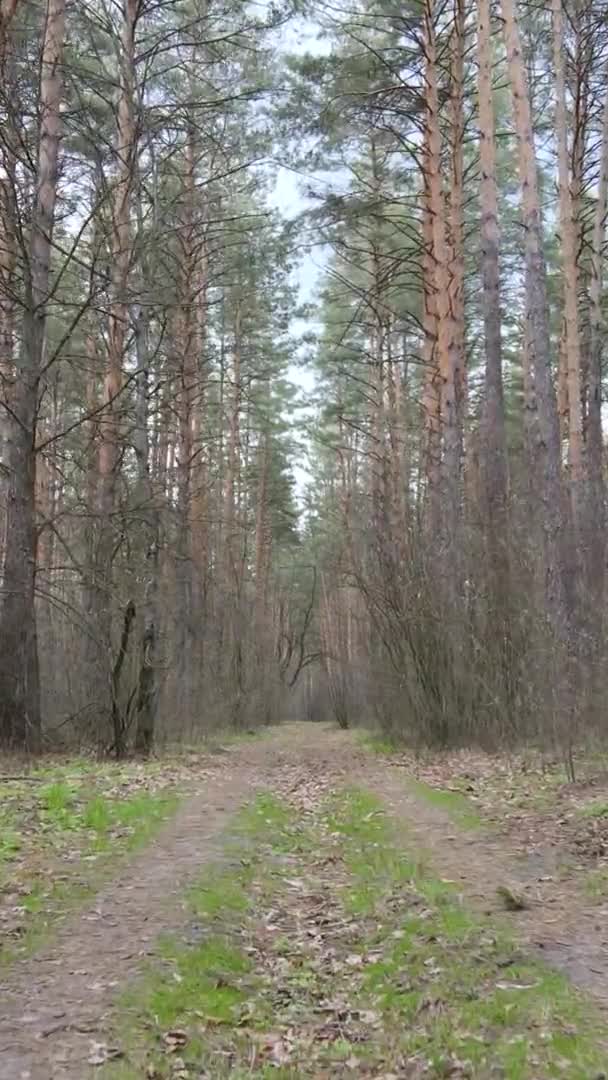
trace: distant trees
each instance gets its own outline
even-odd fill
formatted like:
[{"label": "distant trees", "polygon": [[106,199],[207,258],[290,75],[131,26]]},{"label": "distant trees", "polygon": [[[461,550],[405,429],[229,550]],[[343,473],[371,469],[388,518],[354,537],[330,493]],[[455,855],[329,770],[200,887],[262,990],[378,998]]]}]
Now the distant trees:
[{"label": "distant trees", "polygon": [[[41,55],[35,166],[31,176],[31,214],[27,238],[22,249],[21,269],[23,290],[21,300],[22,320],[21,341],[15,360],[14,393],[10,375],[6,382],[5,421],[8,427],[8,468],[10,475],[6,520],[6,550],[4,566],[4,596],[0,616],[0,737],[5,741],[35,751],[40,747],[41,717],[37,633],[34,594],[37,539],[35,496],[36,484],[36,427],[40,387],[44,372],[44,360],[59,167],[60,115],[63,89],[62,63],[65,33],[65,0],[47,0]],[[12,146],[8,148],[11,159],[6,179],[11,186],[17,175]],[[10,251],[14,243],[12,230],[15,223],[8,214],[6,243]],[[17,5],[7,6],[2,34],[10,30],[10,21]],[[10,44],[3,44],[5,63],[10,62]],[[14,204],[14,192],[7,188],[7,205]],[[11,304],[13,298],[9,295],[4,303]],[[13,135],[8,124],[8,139]],[[7,357],[7,369],[13,358]]]},{"label": "distant trees", "polygon": [[[226,0],[125,0],[119,4],[5,0],[0,5],[0,365],[3,527],[0,620],[0,742],[31,751],[55,739],[83,740],[112,753],[151,752],[155,739],[194,738],[213,724],[240,726],[281,717],[289,706],[315,717],[330,709],[341,724],[372,717],[393,735],[436,743],[533,739],[558,741],[568,759],[573,739],[602,731],[601,690],[606,659],[605,581],[606,467],[603,428],[608,187],[608,32],[600,0],[558,0],[537,9],[511,0],[404,0],[358,0],[342,12],[321,0],[312,5],[331,51],[277,63],[275,31],[298,4],[259,5]],[[268,159],[279,146],[297,169],[318,175],[302,232],[268,209]],[[307,432],[313,475],[300,516],[291,470],[302,446],[289,367],[309,354],[316,372],[315,417]],[[290,276],[294,251],[310,238],[330,255],[304,346],[296,336],[297,299]]]},{"label": "distant trees", "polygon": [[278,655],[282,590],[298,544],[285,415],[289,394],[286,372],[293,349],[287,329],[293,300],[285,226],[265,206],[265,175],[257,164],[270,147],[261,105],[271,89],[270,35],[284,14],[229,0],[182,0],[169,6],[138,0],[82,6],[46,3],[2,5],[0,25],[2,100],[10,121],[2,131],[0,326],[6,524],[0,614],[0,742],[33,751],[53,739],[84,740],[120,756],[131,747],[149,753],[156,738],[194,737],[214,724],[249,724],[276,715],[284,684]]},{"label": "distant trees", "polygon": [[[327,702],[334,700],[336,651],[351,683],[346,710],[351,720],[374,716],[381,725],[404,738],[450,741],[537,737],[563,744],[601,727],[600,702],[593,689],[606,654],[599,550],[603,543],[605,457],[601,424],[603,328],[602,269],[605,257],[605,113],[593,97],[608,58],[608,41],[597,4],[553,3],[551,10],[533,12],[508,0],[479,0],[475,16],[456,0],[447,5],[415,0],[399,12],[381,0],[364,0],[342,16],[321,3],[320,16],[334,44],[329,58],[293,62],[295,93],[315,103],[319,122],[310,124],[310,139],[326,169],[332,153],[339,167],[340,201],[332,193],[315,213],[335,251],[324,285],[323,327],[315,353],[321,392],[319,448],[308,527],[326,590],[319,627],[354,618],[347,661],[338,646],[326,648]],[[362,196],[365,156],[370,146],[382,145],[383,177]],[[384,271],[363,281],[363,268],[370,259]],[[381,336],[371,310],[383,312]]]}]

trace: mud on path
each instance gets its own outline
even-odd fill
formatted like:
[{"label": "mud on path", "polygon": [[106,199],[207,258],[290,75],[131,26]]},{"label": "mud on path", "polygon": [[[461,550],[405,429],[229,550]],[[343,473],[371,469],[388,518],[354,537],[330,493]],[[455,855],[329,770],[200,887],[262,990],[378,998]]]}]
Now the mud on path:
[{"label": "mud on path", "polygon": [[521,879],[521,867],[485,831],[461,832],[445,813],[408,790],[407,775],[361,748],[352,735],[315,725],[289,725],[225,753],[212,778],[184,804],[173,820],[147,849],[123,868],[120,876],[104,888],[88,907],[70,918],[43,950],[12,968],[0,996],[0,1077],[4,1080],[82,1080],[95,1073],[90,1064],[91,1046],[108,1038],[110,1009],[117,990],[137,974],[160,933],[186,926],[187,915],[182,905],[184,890],[206,864],[221,859],[231,815],[257,791],[267,787],[287,798],[315,777],[320,787],[335,789],[351,783],[367,788],[382,798],[391,814],[404,824],[403,842],[428,854],[435,872],[455,882],[466,901],[510,924],[514,935],[593,994],[602,1006],[608,1010],[608,932],[603,931],[601,910],[586,903],[573,884],[559,885],[543,879],[535,883],[527,910],[511,914],[502,911],[496,888]]}]

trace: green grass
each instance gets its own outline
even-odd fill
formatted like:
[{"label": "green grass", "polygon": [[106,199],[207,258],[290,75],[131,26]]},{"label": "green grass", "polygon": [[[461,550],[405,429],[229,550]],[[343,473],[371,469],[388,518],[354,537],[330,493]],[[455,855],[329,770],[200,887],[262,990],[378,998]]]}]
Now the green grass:
[{"label": "green grass", "polygon": [[40,802],[44,811],[51,815],[60,815],[66,812],[72,803],[75,792],[75,789],[64,781],[58,780],[40,789]]},{"label": "green grass", "polygon": [[608,867],[602,867],[589,872],[586,877],[584,882],[585,890],[592,899],[599,901],[605,899],[608,895]]},{"label": "green grass", "polygon": [[98,834],[103,834],[109,831],[112,823],[112,815],[108,800],[102,796],[96,795],[86,804],[82,813],[82,824],[84,828]]},{"label": "green grass", "polygon": [[244,888],[244,881],[247,877],[244,865],[238,875],[231,872],[212,870],[188,891],[188,898],[191,909],[195,915],[216,918],[221,916],[232,915],[245,912],[248,908],[248,901],[247,894]]},{"label": "green grass", "polygon": [[15,858],[21,848],[21,840],[16,830],[11,827],[5,827],[3,822],[0,820],[0,864],[3,862],[8,862]]},{"label": "green grass", "polygon": [[189,1014],[195,1014],[198,1019],[215,1024],[234,1022],[238,1018],[237,1009],[245,1001],[245,994],[238,984],[240,978],[251,970],[251,960],[237,947],[233,947],[221,937],[211,937],[200,945],[185,949],[175,943],[165,948],[163,957],[167,966],[171,968],[171,980],[160,980],[150,986],[146,1007],[161,1031],[175,1028],[188,1019]]},{"label": "green grass", "polygon": [[[375,936],[374,950],[382,956],[366,967],[362,986],[383,1013],[386,1024],[404,1032],[402,1041],[410,1058],[421,1055],[432,1064],[431,1076],[442,1076],[452,1060],[469,1061],[472,1076],[500,1075],[512,1080],[535,1077],[567,1076],[571,1080],[586,1080],[605,1063],[606,1054],[597,1041],[602,1028],[590,1005],[573,989],[566,978],[532,960],[520,957],[508,934],[465,910],[451,884],[433,879],[420,861],[408,859],[411,912]],[[368,914],[385,918],[387,898],[404,893],[404,863],[390,824],[374,797],[355,791],[344,798],[334,821],[344,839],[346,861],[358,889],[365,889]]]},{"label": "green grass", "polygon": [[364,731],[357,733],[357,740],[361,746],[380,756],[385,756],[393,754],[398,750],[398,745],[389,738],[385,736]]},{"label": "green grass", "polygon": [[578,816],[585,818],[599,818],[608,816],[608,803],[604,800],[595,800],[579,808],[578,812]]},{"label": "green grass", "polygon": [[[66,912],[73,910],[93,893],[115,868],[115,858],[144,845],[174,812],[179,802],[178,792],[127,790],[121,795],[121,788],[114,785],[106,792],[91,786],[92,773],[71,765],[52,770],[47,765],[40,772],[55,778],[33,790],[17,781],[10,789],[4,805],[0,827],[0,883],[8,890],[18,887],[21,924],[18,939],[1,941],[0,966],[5,967],[17,958],[35,951]],[[106,784],[116,780],[116,771],[95,768],[95,779]],[[71,853],[79,851],[80,859],[63,861],[64,853]]]},{"label": "green grass", "polygon": [[114,819],[117,826],[129,829],[126,845],[129,850],[143,846],[158,829],[175,811],[179,803],[179,797],[178,793],[155,792],[136,795],[129,799],[114,804]]},{"label": "green grass", "polygon": [[76,798],[79,787],[62,780],[58,780],[40,789],[40,817],[43,828],[60,831],[78,829],[81,824],[81,816],[76,805]]},{"label": "green grass", "polygon": [[482,819],[466,796],[460,792],[436,788],[420,780],[409,778],[408,785],[414,794],[421,798],[429,804],[446,812],[455,823],[466,829],[475,829],[481,827]]}]

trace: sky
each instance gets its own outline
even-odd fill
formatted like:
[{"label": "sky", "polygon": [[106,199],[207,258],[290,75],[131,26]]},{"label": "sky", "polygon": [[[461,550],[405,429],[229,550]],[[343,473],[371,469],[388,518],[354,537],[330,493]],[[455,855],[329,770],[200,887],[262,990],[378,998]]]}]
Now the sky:
[{"label": "sky", "polygon": [[[284,165],[278,165],[274,186],[269,197],[270,205],[278,210],[286,219],[293,219],[311,204],[302,193],[303,176]],[[281,33],[279,47],[281,51],[300,54],[308,52],[319,55],[329,52],[329,42],[318,39],[318,28],[311,19],[298,19],[291,22]],[[314,303],[325,262],[325,253],[321,248],[313,252],[302,252],[294,270],[294,279],[297,286],[299,303]],[[289,380],[299,389],[303,407],[299,410],[302,420],[312,419],[312,413],[308,405],[315,387],[315,376],[312,370],[294,362],[289,369]],[[304,449],[304,454],[292,463],[297,496],[300,501],[309,477]],[[290,329],[294,337],[300,337],[304,332],[315,328],[314,314],[309,320],[295,319]]]},{"label": "sky", "polygon": [[[270,196],[271,205],[275,207],[287,218],[294,218],[312,203],[302,195],[303,176],[286,166],[278,166],[274,188]],[[282,30],[279,42],[279,50],[285,53],[302,54],[309,52],[316,55],[328,54],[330,45],[327,41],[319,38],[319,28],[313,20],[301,18],[292,21]],[[298,268],[297,277],[302,302],[313,300],[324,261],[323,255],[318,253],[304,255]]]}]

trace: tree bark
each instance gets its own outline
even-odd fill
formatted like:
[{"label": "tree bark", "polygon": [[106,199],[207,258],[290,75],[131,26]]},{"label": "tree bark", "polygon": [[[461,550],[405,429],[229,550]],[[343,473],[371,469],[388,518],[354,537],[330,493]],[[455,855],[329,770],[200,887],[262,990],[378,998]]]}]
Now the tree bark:
[{"label": "tree bark", "polygon": [[[503,386],[500,284],[500,239],[496,173],[495,122],[493,99],[490,0],[478,0],[477,24],[479,69],[478,82],[478,97],[480,140],[481,271],[482,275],[485,348],[484,397],[482,419],[484,499],[489,529],[490,549],[494,574],[501,580],[508,572],[507,505],[508,474]],[[499,590],[507,584],[499,581]]]},{"label": "tree bark", "polygon": [[39,102],[40,123],[36,175],[36,189],[32,217],[22,348],[16,364],[17,376],[13,405],[15,419],[10,446],[10,488],[7,515],[7,546],[5,564],[5,594],[0,616],[0,739],[5,743],[35,752],[39,749],[41,732],[40,692],[35,603],[36,530],[35,503],[36,454],[35,447],[38,388],[42,369],[56,196],[60,135],[60,108],[63,85],[61,68],[65,33],[65,0],[48,0],[41,63]]},{"label": "tree bark", "polygon": [[535,428],[537,432],[536,459],[543,482],[539,496],[544,545],[543,550],[545,590],[547,609],[556,644],[569,645],[569,617],[565,587],[565,572],[561,533],[563,522],[561,469],[559,428],[554,385],[552,381],[548,307],[537,170],[530,101],[519,28],[514,0],[502,0],[503,26],[518,152],[519,177],[522,191],[522,219],[525,241],[526,301],[526,332],[530,350],[537,410]]},{"label": "tree bark", "polygon": [[193,456],[190,509],[193,567],[196,574],[196,602],[200,609],[199,617],[204,620],[206,616],[206,601],[208,589],[209,561],[209,477],[207,465],[207,449],[205,445],[205,427],[206,381],[207,377],[205,356],[207,344],[208,296],[208,274],[206,237],[203,233],[198,244],[195,279],[194,306],[194,353],[196,368],[196,393],[193,402],[192,433]]},{"label": "tree bark", "polygon": [[258,471],[255,540],[255,619],[257,646],[261,656],[263,651],[267,628],[266,622],[269,598],[268,591],[272,544],[272,534],[269,515],[269,482],[270,460],[269,435],[265,433],[262,437],[257,454],[257,465]]},{"label": "tree bark", "polygon": [[[130,211],[136,159],[135,86],[135,35],[140,0],[124,0],[120,60],[120,87],[117,107],[116,156],[117,173],[113,192],[111,250],[111,293],[108,328],[108,341],[103,400],[104,408],[100,418],[99,463],[99,516],[100,520],[96,582],[97,586],[96,611],[104,653],[110,658],[112,645],[112,601],[115,530],[114,520],[117,508],[118,484],[122,452],[121,433],[121,394],[123,386],[123,369],[128,321],[128,289],[132,250]],[[118,757],[124,750],[121,734],[114,731],[115,752]],[[106,701],[101,703],[102,714],[108,710]]]},{"label": "tree bark", "polygon": [[602,362],[605,330],[602,307],[604,246],[606,222],[608,214],[608,94],[607,90],[603,107],[598,190],[593,223],[591,246],[591,267],[589,289],[590,352],[588,369],[586,446],[588,465],[589,487],[590,571],[590,587],[593,591],[594,603],[600,613],[603,609],[602,599],[605,588],[605,556],[606,498],[603,453],[602,414]]},{"label": "tree bark", "polygon": [[441,420],[440,413],[440,377],[437,359],[437,302],[435,280],[435,266],[433,252],[433,233],[428,184],[428,169],[425,156],[422,223],[423,263],[423,335],[422,354],[424,386],[422,399],[424,443],[423,451],[426,488],[425,523],[429,536],[436,537],[439,529],[440,513]]},{"label": "tree bark", "polygon": [[183,206],[179,239],[180,249],[180,273],[177,332],[177,350],[179,361],[177,514],[178,518],[177,571],[180,616],[178,638],[178,651],[183,662],[193,643],[194,563],[193,507],[194,503],[197,447],[194,440],[198,433],[197,399],[199,394],[201,334],[198,290],[200,285],[200,251],[199,216],[197,212],[196,171],[198,160],[198,143],[194,121],[189,117],[187,128],[184,159]]},{"label": "tree bark", "polygon": [[439,114],[438,68],[435,23],[435,0],[426,0],[424,17],[426,64],[426,120],[428,132],[428,152],[425,162],[428,173],[429,206],[432,223],[432,250],[435,273],[434,278],[437,312],[437,354],[440,377],[440,410],[442,430],[442,505],[443,509],[442,534],[446,540],[455,538],[460,512],[460,489],[461,441],[458,425],[458,413],[456,401],[456,377],[459,363],[458,328],[452,307],[450,291],[450,258],[447,240],[445,203],[441,178],[442,150]]},{"label": "tree bark", "polygon": [[[5,117],[0,148],[0,158],[4,174],[0,180],[0,462],[7,464],[10,442],[10,429],[14,421],[10,411],[15,375],[14,361],[16,309],[15,298],[17,259],[17,218],[15,202],[16,160],[16,140],[14,118],[14,104],[15,92],[11,74],[9,38],[10,27],[18,5],[18,0],[0,0],[0,104]],[[0,567],[4,566],[5,550],[5,510],[8,500],[8,486],[5,476],[0,476],[0,487],[2,510],[2,522],[0,526]]]},{"label": "tree bark", "polygon": [[141,652],[136,711],[135,750],[145,756],[149,755],[154,744],[158,695],[158,671],[157,648],[159,617],[159,561],[160,523],[150,468],[148,397],[150,357],[148,319],[146,308],[141,304],[134,318],[136,350],[138,373],[134,443],[138,475],[138,505],[144,527],[145,545],[145,568],[142,611]]},{"label": "tree bark", "polygon": [[552,0],[553,24],[553,54],[556,90],[556,125],[558,165],[560,230],[562,241],[562,272],[564,296],[564,339],[567,394],[569,479],[572,518],[577,534],[582,526],[584,510],[584,480],[580,333],[578,307],[578,273],[576,236],[577,232],[570,185],[566,103],[565,51],[562,0]]},{"label": "tree bark", "polygon": [[465,134],[464,97],[465,6],[464,0],[454,0],[453,24],[450,36],[450,142],[451,174],[448,200],[449,214],[448,218],[450,257],[450,288],[449,301],[456,334],[454,375],[457,433],[460,441],[459,452],[462,460],[464,448],[463,444],[467,407],[467,381],[465,335],[465,307],[464,284],[465,269],[464,252],[464,156]]}]

